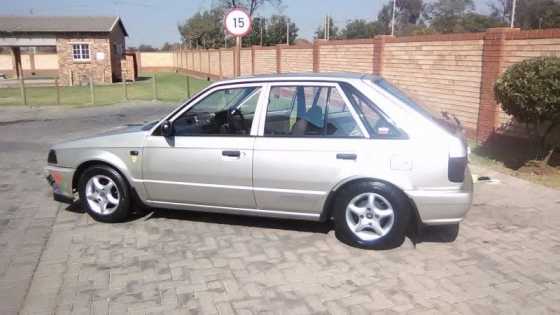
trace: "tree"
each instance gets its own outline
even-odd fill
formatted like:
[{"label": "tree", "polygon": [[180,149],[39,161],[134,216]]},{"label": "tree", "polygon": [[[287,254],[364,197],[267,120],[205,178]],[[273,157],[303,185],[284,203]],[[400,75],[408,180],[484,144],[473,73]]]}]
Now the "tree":
[{"label": "tree", "polygon": [[350,20],[345,26],[341,32],[341,37],[346,39],[363,38],[371,38],[375,36],[383,33],[383,26],[378,21],[372,22],[368,22],[363,19],[356,19],[354,20]]},{"label": "tree", "polygon": [[178,49],[181,45],[178,43],[173,43],[165,42],[162,46],[160,50],[163,51],[172,51]]},{"label": "tree", "polygon": [[242,7],[247,9],[250,16],[252,16],[257,10],[259,8],[267,2],[274,6],[280,6],[283,0],[221,0],[222,6],[227,9],[239,7]]},{"label": "tree", "polygon": [[260,17],[254,17],[252,23],[252,29],[251,33],[243,38],[243,44],[246,46],[257,45],[261,45],[261,30],[262,32],[262,44],[264,44],[267,36],[266,29],[266,18]]},{"label": "tree", "polygon": [[518,121],[526,124],[529,134],[539,143],[540,151],[536,159],[543,159],[543,164],[547,165],[558,143],[551,142],[549,138],[553,132],[560,124],[560,57],[539,57],[516,64],[507,69],[497,81],[494,88],[497,101],[502,104],[504,111],[512,116]]},{"label": "tree", "polygon": [[223,20],[224,10],[220,6],[212,9],[201,12],[197,12],[183,23],[178,25],[178,29],[181,35],[183,42],[188,43],[190,47],[214,48],[223,47],[225,36],[223,28]]},{"label": "tree", "polygon": [[[329,26],[329,38],[332,39],[338,39],[340,34],[339,33],[339,28],[335,25],[333,20],[330,16],[328,20]],[[316,29],[314,36],[315,39],[325,39],[325,27],[324,23]]]},{"label": "tree", "polygon": [[[517,0],[515,26],[525,29],[536,29],[560,27],[560,1],[556,0]],[[490,4],[491,10],[491,16],[496,18],[508,26],[511,20],[512,4],[512,0],[496,0],[495,3]]]},{"label": "tree", "polygon": [[464,18],[468,13],[472,13],[475,9],[473,0],[438,0],[433,3],[429,4],[426,9],[426,15],[431,21],[430,27],[439,32],[444,33],[463,32],[464,30],[462,23]]},{"label": "tree", "polygon": [[152,45],[144,44],[140,44],[138,47],[138,51],[150,52],[157,51],[158,49],[151,46]]},{"label": "tree", "polygon": [[284,15],[274,15],[270,17],[270,21],[266,27],[266,37],[263,44],[268,45],[282,44],[286,43],[287,23],[289,23],[289,33],[290,39],[289,43],[292,44],[297,37],[298,31],[299,30],[294,22],[289,21],[288,17]]},{"label": "tree", "polygon": [[[396,4],[395,19],[395,35],[407,35],[420,32],[419,30],[426,28],[424,24],[423,17],[422,19],[426,6],[423,0],[397,0]],[[390,34],[391,28],[393,4],[392,2],[387,2],[378,14],[377,20],[380,24],[379,28],[382,30],[381,34]]]}]

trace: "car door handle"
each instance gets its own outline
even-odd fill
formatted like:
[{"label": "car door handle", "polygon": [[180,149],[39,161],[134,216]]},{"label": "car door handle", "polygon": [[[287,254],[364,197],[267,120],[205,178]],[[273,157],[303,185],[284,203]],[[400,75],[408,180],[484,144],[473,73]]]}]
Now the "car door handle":
[{"label": "car door handle", "polygon": [[339,153],[336,156],[337,159],[348,160],[356,160],[357,158],[357,154]]},{"label": "car door handle", "polygon": [[222,155],[224,156],[233,157],[240,157],[241,154],[240,151],[229,151],[225,150],[227,151],[222,151]]}]

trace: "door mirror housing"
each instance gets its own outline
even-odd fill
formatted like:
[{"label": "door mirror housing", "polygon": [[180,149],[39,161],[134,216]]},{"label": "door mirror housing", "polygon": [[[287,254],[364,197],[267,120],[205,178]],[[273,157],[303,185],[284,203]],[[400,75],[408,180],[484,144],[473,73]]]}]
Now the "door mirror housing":
[{"label": "door mirror housing", "polygon": [[174,127],[172,122],[168,120],[167,120],[163,122],[161,126],[161,134],[165,137],[172,137],[174,134]]}]

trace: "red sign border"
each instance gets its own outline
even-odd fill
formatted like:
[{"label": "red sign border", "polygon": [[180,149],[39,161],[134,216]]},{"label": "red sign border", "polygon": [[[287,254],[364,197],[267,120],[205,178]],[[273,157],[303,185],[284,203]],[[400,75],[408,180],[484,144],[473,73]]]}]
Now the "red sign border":
[{"label": "red sign border", "polygon": [[[251,32],[252,32],[252,22],[253,24],[252,18],[249,13],[246,9],[240,7],[236,7],[229,10],[224,16],[223,22],[225,31],[232,36],[241,37],[245,36]],[[250,25],[246,32],[240,35],[234,34],[229,31],[226,25],[226,22],[228,15],[235,11],[241,11],[245,13],[249,18]]]}]

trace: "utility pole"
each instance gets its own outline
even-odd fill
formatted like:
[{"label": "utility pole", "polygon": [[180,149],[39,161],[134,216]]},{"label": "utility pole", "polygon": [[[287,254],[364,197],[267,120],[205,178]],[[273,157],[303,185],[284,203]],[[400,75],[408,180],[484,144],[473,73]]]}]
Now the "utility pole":
[{"label": "utility pole", "polygon": [[327,33],[326,38],[328,40],[330,40],[330,17],[331,16],[327,15],[327,30],[326,35]]},{"label": "utility pole", "polygon": [[512,0],[512,10],[511,15],[510,28],[514,28],[515,15],[516,11],[516,4],[517,0]]},{"label": "utility pole", "polygon": [[391,25],[391,35],[394,36],[395,24],[395,18],[396,4],[396,0],[393,0],[392,18]]},{"label": "utility pole", "polygon": [[287,17],[286,22],[287,20],[286,24],[287,34],[286,45],[289,45],[289,36],[290,38],[289,29],[289,20]]},{"label": "utility pole", "polygon": [[325,16],[324,21],[324,38],[326,41],[327,37],[327,16]]},{"label": "utility pole", "polygon": [[264,18],[261,18],[260,29],[260,46],[263,46],[263,32],[264,22]]}]

